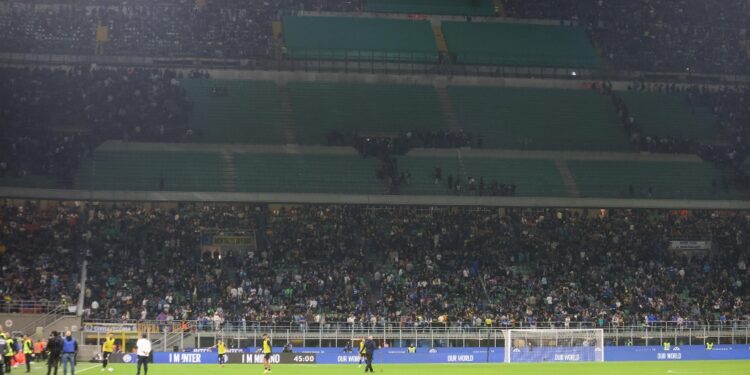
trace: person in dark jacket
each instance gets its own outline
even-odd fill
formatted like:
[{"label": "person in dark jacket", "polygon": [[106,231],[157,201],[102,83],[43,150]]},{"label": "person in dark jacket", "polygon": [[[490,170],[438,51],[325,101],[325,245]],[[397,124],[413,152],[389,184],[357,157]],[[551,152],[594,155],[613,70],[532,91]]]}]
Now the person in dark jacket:
[{"label": "person in dark jacket", "polygon": [[377,349],[375,341],[373,340],[373,336],[369,336],[365,343],[366,354],[365,352],[366,360],[366,365],[365,372],[374,372],[372,365],[374,351]]},{"label": "person in dark jacket", "polygon": [[54,375],[57,375],[59,362],[62,352],[62,341],[57,331],[53,331],[48,341],[46,349],[48,358],[47,364],[48,366],[47,375],[51,375],[51,371],[54,367]]}]

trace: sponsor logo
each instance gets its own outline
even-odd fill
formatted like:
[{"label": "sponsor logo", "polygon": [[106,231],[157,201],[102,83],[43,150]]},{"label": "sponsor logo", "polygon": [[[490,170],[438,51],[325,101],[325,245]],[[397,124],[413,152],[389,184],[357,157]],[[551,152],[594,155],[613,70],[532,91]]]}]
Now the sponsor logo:
[{"label": "sponsor logo", "polygon": [[555,354],[554,359],[554,361],[580,361],[580,354]]},{"label": "sponsor logo", "polygon": [[130,354],[124,354],[122,358],[123,363],[131,363],[133,360],[133,356]]},{"label": "sponsor logo", "polygon": [[657,360],[681,360],[681,353],[657,353]]},{"label": "sponsor logo", "polygon": [[474,356],[472,355],[448,355],[447,358],[447,362],[473,362],[474,360]]},{"label": "sponsor logo", "polygon": [[171,363],[177,363],[198,364],[202,363],[202,358],[201,354],[195,353],[169,353],[168,362]]}]

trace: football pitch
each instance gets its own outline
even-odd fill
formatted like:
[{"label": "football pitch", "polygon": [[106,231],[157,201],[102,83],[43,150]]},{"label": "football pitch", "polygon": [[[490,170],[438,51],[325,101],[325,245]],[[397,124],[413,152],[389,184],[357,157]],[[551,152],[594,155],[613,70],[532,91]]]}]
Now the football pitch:
[{"label": "football pitch", "polygon": [[[673,374],[698,375],[720,374],[718,375],[750,374],[750,361],[741,361],[697,361],[675,362],[619,362],[597,363],[483,364],[420,364],[398,365],[374,365],[375,373],[406,375],[578,375],[667,375]],[[263,365],[226,365],[223,369],[217,365],[176,365],[160,364],[149,366],[149,375],[244,375],[263,374]],[[348,365],[273,365],[272,374],[291,375],[343,375],[364,373],[364,366]],[[108,375],[136,375],[136,366],[129,364],[114,364],[114,372],[104,372]],[[100,374],[101,364],[79,362],[76,373],[85,373],[89,375]]]}]

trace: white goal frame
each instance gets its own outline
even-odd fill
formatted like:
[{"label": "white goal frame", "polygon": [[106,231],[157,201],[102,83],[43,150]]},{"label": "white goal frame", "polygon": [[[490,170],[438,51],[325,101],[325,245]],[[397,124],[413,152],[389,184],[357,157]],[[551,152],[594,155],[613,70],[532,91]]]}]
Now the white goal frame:
[{"label": "white goal frame", "polygon": [[[504,331],[505,341],[504,352],[504,363],[512,363],[512,355],[514,350],[519,351],[518,345],[514,345],[514,340],[518,340],[515,344],[522,343],[529,339],[534,339],[541,343],[536,350],[542,350],[545,348],[544,342],[553,344],[545,347],[563,347],[560,341],[578,339],[595,341],[589,345],[582,345],[579,347],[586,348],[593,347],[593,359],[584,358],[582,361],[586,362],[604,362],[604,329],[509,329]],[[554,359],[550,362],[565,362],[569,359],[558,360]],[[581,361],[580,359],[572,359],[572,361]]]}]

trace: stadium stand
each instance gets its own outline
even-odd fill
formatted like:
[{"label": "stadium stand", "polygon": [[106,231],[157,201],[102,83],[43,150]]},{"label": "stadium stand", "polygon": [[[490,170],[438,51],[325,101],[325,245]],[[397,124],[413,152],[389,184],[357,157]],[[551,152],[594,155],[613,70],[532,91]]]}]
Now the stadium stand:
[{"label": "stadium stand", "polygon": [[434,88],[430,86],[348,83],[290,82],[288,86],[298,136],[302,144],[325,144],[329,136],[333,133],[344,135],[358,134],[365,136],[399,135],[416,130],[438,130],[446,128],[445,120],[441,114],[440,105]]},{"label": "stadium stand", "polygon": [[[408,182],[399,188],[400,194],[413,195],[445,195],[456,194],[497,196],[504,195],[527,196],[567,196],[562,179],[552,160],[499,159],[463,157],[458,154],[454,157],[407,156],[399,158],[398,164],[401,170],[408,171],[411,176]],[[440,168],[440,177],[436,177],[436,168]],[[460,191],[457,191],[456,184],[461,184]]]},{"label": "stadium stand", "polygon": [[189,124],[195,135],[194,139],[199,142],[220,143],[278,144],[284,143],[284,138],[280,126],[281,119],[280,104],[280,99],[277,94],[276,83],[269,81],[228,80],[196,79],[187,79],[181,83],[193,104],[193,112],[189,119]]},{"label": "stadium stand", "polygon": [[572,160],[567,163],[583,196],[594,197],[601,197],[624,198],[633,197],[691,199],[704,199],[720,197],[729,198],[733,197],[726,187],[721,186],[724,179],[719,171],[709,163],[699,162],[650,162],[640,163],[620,161],[594,161]]},{"label": "stadium stand", "polygon": [[223,191],[222,161],[218,154],[204,153],[174,152],[95,152],[92,160],[85,160],[81,166],[78,179],[79,188],[88,189],[111,190],[178,191]]},{"label": "stadium stand", "polygon": [[[43,208],[29,203],[1,206],[0,224],[5,233],[3,261],[12,259],[16,271],[35,269],[40,282],[19,289],[15,272],[2,274],[6,302],[31,297],[53,298],[76,290],[74,275],[54,275],[59,266],[73,269],[82,259],[59,255],[86,236],[91,244],[90,269],[85,285],[85,317],[115,319],[200,320],[198,330],[214,330],[241,319],[284,325],[312,323],[314,315],[323,315],[327,321],[374,327],[397,322],[409,327],[429,326],[446,314],[448,326],[482,327],[488,317],[496,327],[563,326],[563,321],[591,326],[655,325],[662,321],[689,326],[697,322],[728,322],[749,318],[748,306],[742,302],[749,284],[744,244],[750,229],[742,213],[707,211],[609,210],[592,212],[559,209],[531,210],[448,208],[427,210],[416,207],[292,206],[181,204],[163,208],[133,204],[103,205],[67,202]],[[258,247],[246,252],[201,252],[200,239],[218,228],[257,232]],[[721,251],[708,256],[685,257],[668,250],[671,239],[709,238]],[[486,301],[485,287],[493,302]]]},{"label": "stadium stand", "polygon": [[716,127],[716,120],[709,108],[697,104],[690,104],[688,96],[655,92],[626,91],[617,93],[627,106],[631,114],[638,123],[645,134],[662,137],[671,137],[679,139],[689,139],[709,141],[716,140],[718,135]]},{"label": "stadium stand", "polygon": [[633,149],[628,143],[626,136],[618,126],[616,114],[605,96],[593,91],[520,88],[468,87],[449,86],[448,91],[464,130],[483,136],[483,147],[488,148],[571,150],[610,151],[629,151]]},{"label": "stadium stand", "polygon": [[353,155],[346,156],[336,155],[273,155],[239,154],[234,156],[238,179],[238,190],[250,192],[276,192],[321,193],[376,194],[385,192],[385,186],[381,186],[375,176],[375,161],[371,158],[364,159]]},{"label": "stadium stand", "polygon": [[365,10],[372,12],[401,13],[430,14],[458,15],[473,16],[495,16],[495,7],[492,0],[461,0],[457,1],[453,0],[370,0],[366,2]]},{"label": "stadium stand", "polygon": [[438,58],[438,51],[429,21],[418,21],[368,18],[320,17],[284,16],[283,20],[286,55],[292,58],[311,59],[383,60],[392,61],[436,62]]},{"label": "stadium stand", "polygon": [[458,63],[469,64],[557,67],[584,68],[595,68],[599,66],[597,55],[583,28],[551,25],[467,22],[443,22],[443,30],[449,51],[455,55]]},{"label": "stadium stand", "polygon": [[745,30],[750,11],[746,1],[740,0],[731,0],[714,3],[671,0],[655,2],[604,2],[596,0],[503,0],[506,15],[515,18],[530,18],[558,20],[580,25],[586,28],[608,64],[621,69],[648,71],[694,72],[728,74],[750,73],[750,60]]}]

